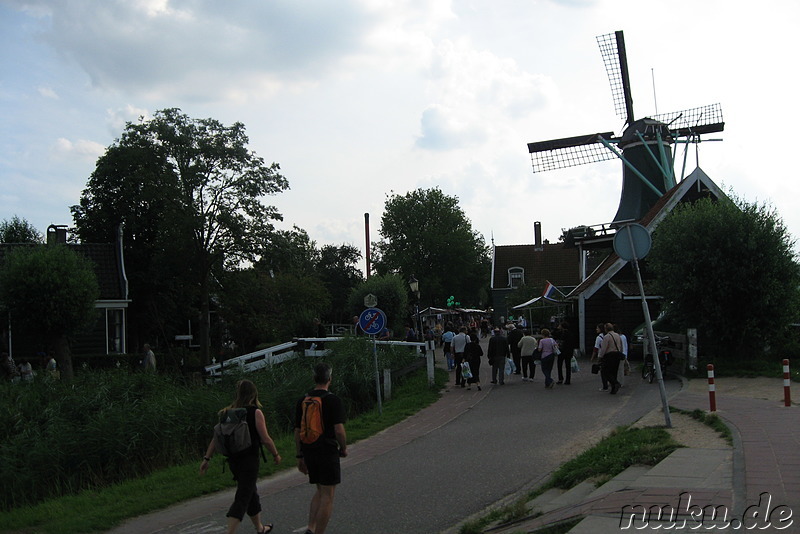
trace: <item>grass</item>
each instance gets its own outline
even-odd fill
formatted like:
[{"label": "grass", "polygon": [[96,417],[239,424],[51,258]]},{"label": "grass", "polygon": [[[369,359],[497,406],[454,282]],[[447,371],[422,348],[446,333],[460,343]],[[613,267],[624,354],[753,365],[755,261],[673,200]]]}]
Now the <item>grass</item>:
[{"label": "grass", "polygon": [[[97,490],[86,490],[75,495],[47,500],[37,505],[17,508],[0,514],[0,532],[33,534],[44,533],[62,534],[103,532],[129,518],[139,516],[184,501],[234,486],[229,470],[223,473],[221,457],[216,456],[206,476],[198,475],[199,465],[197,461],[167,468],[137,479],[116,484]],[[446,371],[436,369],[435,388],[428,388],[426,371],[420,370],[394,389],[392,400],[384,403],[382,416],[376,409],[351,419],[346,426],[350,443],[362,440],[404,419],[436,401],[447,378]],[[272,435],[285,461],[278,467],[270,461],[261,465],[261,476],[267,476],[275,472],[294,468],[294,440],[291,434]]]}]

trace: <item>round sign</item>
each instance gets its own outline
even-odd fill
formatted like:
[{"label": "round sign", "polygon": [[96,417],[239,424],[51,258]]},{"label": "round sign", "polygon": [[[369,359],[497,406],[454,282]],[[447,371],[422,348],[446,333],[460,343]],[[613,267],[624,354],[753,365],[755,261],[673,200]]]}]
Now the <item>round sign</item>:
[{"label": "round sign", "polygon": [[370,335],[375,335],[381,332],[386,325],[386,317],[383,311],[377,308],[368,308],[362,312],[359,318],[359,326],[364,333]]},{"label": "round sign", "polygon": [[378,302],[377,297],[373,294],[367,294],[364,298],[364,306],[368,308],[372,308],[376,307]]},{"label": "round sign", "polygon": [[615,252],[622,260],[629,261],[646,257],[651,247],[652,242],[651,237],[647,229],[643,226],[637,223],[631,223],[625,225],[618,229],[614,237],[613,246]]}]

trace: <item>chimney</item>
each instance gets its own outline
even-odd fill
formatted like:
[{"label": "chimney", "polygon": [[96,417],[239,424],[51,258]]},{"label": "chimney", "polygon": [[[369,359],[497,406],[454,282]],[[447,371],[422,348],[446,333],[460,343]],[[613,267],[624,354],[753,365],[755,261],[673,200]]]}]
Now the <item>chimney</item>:
[{"label": "chimney", "polygon": [[534,236],[535,238],[534,243],[535,247],[535,251],[542,251],[543,249],[542,241],[541,226],[541,222],[537,221],[534,224]]}]

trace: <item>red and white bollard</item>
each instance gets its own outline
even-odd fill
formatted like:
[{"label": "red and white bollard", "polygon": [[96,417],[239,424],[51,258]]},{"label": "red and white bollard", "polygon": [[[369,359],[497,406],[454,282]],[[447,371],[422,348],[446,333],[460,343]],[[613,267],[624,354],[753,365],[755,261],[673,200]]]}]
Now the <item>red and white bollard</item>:
[{"label": "red and white bollard", "polygon": [[783,363],[784,387],[784,403],[787,407],[791,406],[790,381],[790,374],[789,359],[784,359],[782,363]]},{"label": "red and white bollard", "polygon": [[714,368],[713,364],[707,364],[708,376],[708,385],[710,408],[710,412],[715,412],[716,410],[715,392],[714,373]]}]

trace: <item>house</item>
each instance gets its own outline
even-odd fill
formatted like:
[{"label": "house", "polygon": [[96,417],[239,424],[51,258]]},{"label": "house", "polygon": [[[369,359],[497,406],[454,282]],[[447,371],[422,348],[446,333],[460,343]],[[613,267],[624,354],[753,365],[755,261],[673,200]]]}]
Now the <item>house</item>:
[{"label": "house", "polygon": [[[116,243],[76,244],[67,243],[67,232],[65,227],[52,225],[48,228],[47,245],[0,244],[0,263],[8,251],[15,247],[26,246],[49,246],[53,243],[64,244],[72,250],[84,256],[94,264],[100,292],[99,297],[95,303],[97,318],[92,328],[88,331],[76,336],[70,346],[73,355],[94,354],[110,354],[125,353],[127,349],[127,310],[129,302],[128,283],[125,272],[122,242],[122,227],[118,229]],[[13,318],[7,310],[0,312],[2,323],[0,330],[2,334],[3,350],[6,350],[16,358],[30,357],[46,349],[38,344],[39,338],[32,334],[25,335],[20,331],[14,329]]]},{"label": "house", "polygon": [[[628,261],[623,260],[613,252],[613,238],[617,228],[630,221],[620,221],[603,226],[597,231],[587,232],[572,239],[580,251],[581,256],[585,258],[584,250],[603,250],[610,252],[595,270],[567,295],[567,300],[573,303],[577,309],[580,349],[585,352],[593,346],[596,324],[610,322],[618,323],[623,333],[629,333],[644,321],[641,297],[634,270]],[[644,226],[651,234],[662,220],[680,203],[693,202],[701,198],[709,197],[720,199],[727,195],[698,167],[691,174],[660,197],[644,216],[636,222]],[[648,289],[651,285],[646,259],[639,263],[647,303],[652,317],[656,317],[662,305],[660,296],[652,294]]]},{"label": "house", "polygon": [[581,253],[579,249],[562,243],[552,244],[541,241],[541,223],[534,222],[534,243],[519,245],[493,245],[492,254],[491,292],[494,324],[498,324],[510,315],[515,315],[513,307],[516,303],[508,303],[506,297],[516,289],[524,286],[536,292],[529,297],[539,296],[548,282],[558,287],[573,287],[581,283]]}]

